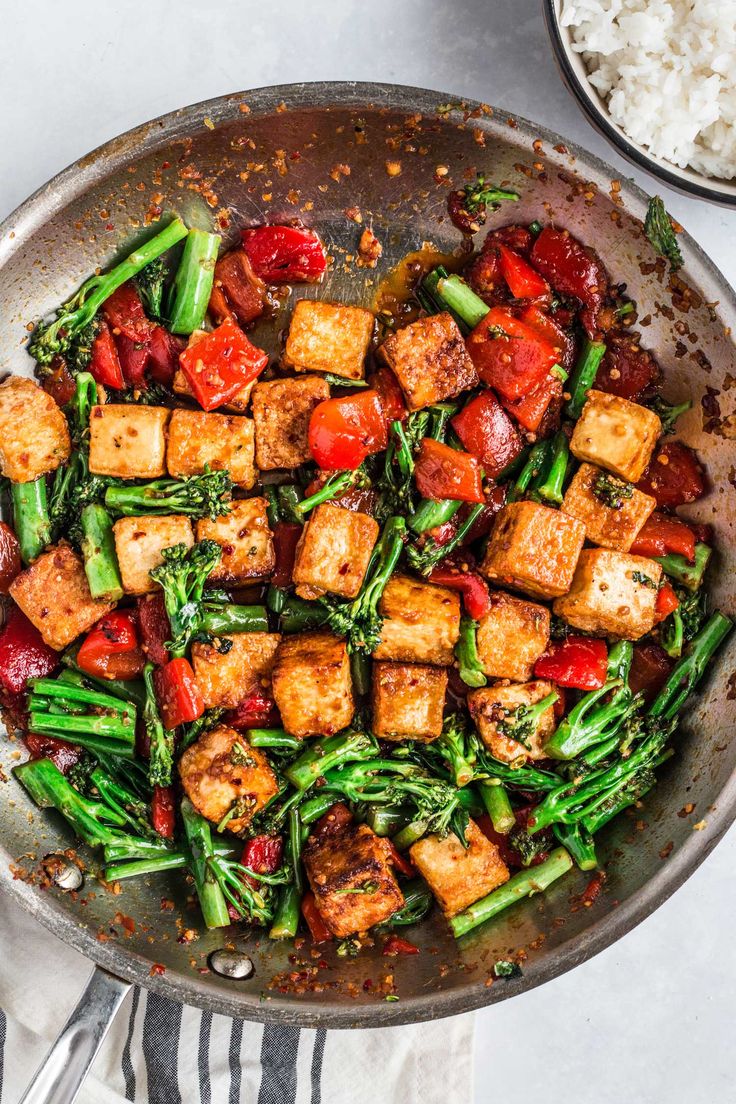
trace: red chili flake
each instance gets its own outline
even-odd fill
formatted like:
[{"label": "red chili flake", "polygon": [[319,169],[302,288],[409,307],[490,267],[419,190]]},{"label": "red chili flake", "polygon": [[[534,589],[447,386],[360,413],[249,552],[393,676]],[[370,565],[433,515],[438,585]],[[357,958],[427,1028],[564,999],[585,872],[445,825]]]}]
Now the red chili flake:
[{"label": "red chili flake", "polygon": [[156,976],[163,975],[167,968],[163,965],[158,963],[154,963],[151,967],[149,974],[150,977]]}]

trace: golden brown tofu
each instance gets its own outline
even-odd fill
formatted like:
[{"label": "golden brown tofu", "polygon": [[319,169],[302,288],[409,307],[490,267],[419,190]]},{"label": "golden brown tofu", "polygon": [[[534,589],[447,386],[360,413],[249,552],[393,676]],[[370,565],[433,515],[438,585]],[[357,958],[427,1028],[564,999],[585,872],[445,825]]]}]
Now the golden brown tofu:
[{"label": "golden brown tofu", "polygon": [[379,611],[384,618],[379,645],[373,653],[374,659],[433,664],[440,666],[450,665],[453,661],[455,645],[459,637],[460,625],[460,599],[458,594],[450,589],[421,581],[405,575],[398,574],[391,577],[379,602]]},{"label": "golden brown tofu", "polygon": [[480,570],[487,577],[512,588],[537,596],[549,598],[564,594],[569,589],[577,561],[585,539],[585,528],[582,522],[557,510],[528,501],[509,503],[498,513]]},{"label": "golden brown tofu", "polygon": [[233,584],[250,580],[268,578],[275,565],[275,557],[272,534],[268,524],[266,500],[262,496],[233,502],[229,513],[215,520],[206,518],[198,521],[196,526],[197,540],[211,539],[222,545],[222,560],[209,577],[210,581],[225,584]]},{"label": "golden brown tofu", "polygon": [[636,640],[654,628],[656,597],[662,573],[661,565],[648,558],[604,549],[585,549],[581,555],[569,593],[555,601],[553,608],[555,613],[575,628],[598,635],[610,635]]},{"label": "golden brown tofu", "polygon": [[448,678],[446,668],[415,664],[406,664],[386,662],[374,662],[372,676],[372,731],[379,738],[398,741],[405,739],[431,741],[440,736],[442,731],[445,696]]},{"label": "golden brown tofu", "polygon": [[498,847],[487,838],[474,822],[470,819],[465,836],[468,846],[464,847],[454,832],[446,836],[430,835],[421,839],[410,848],[410,858],[428,884],[444,913],[450,918],[509,880],[509,871],[500,854]]},{"label": "golden brown tofu", "polygon": [[249,489],[254,485],[256,477],[254,462],[254,424],[251,419],[238,416],[178,409],[173,411],[169,424],[166,459],[169,475],[176,477],[196,475],[203,473],[206,465],[211,470],[228,470],[234,483],[245,489]]},{"label": "golden brown tofu", "polygon": [[159,585],[150,577],[150,571],[163,562],[162,551],[181,542],[190,548],[194,542],[192,527],[189,517],[181,515],[166,515],[168,516],[124,517],[114,523],[113,528],[116,552],[125,594],[142,595],[157,590]]},{"label": "golden brown tofu", "polygon": [[7,379],[0,386],[0,471],[11,481],[19,483],[35,481],[39,477],[58,468],[70,456],[71,444],[66,418],[52,397],[30,379],[15,376]]},{"label": "golden brown tofu", "polygon": [[[496,759],[511,763],[521,759],[544,759],[544,746],[556,727],[554,703],[543,710],[535,722],[524,724],[524,716],[530,707],[541,701],[554,691],[553,683],[544,680],[535,680],[522,684],[497,683],[490,687],[472,691],[468,696],[468,706],[482,740]],[[514,730],[521,740],[509,735]]]},{"label": "golden brown tofu", "polygon": [[[256,382],[255,378],[242,388],[227,402],[222,404],[222,409],[236,413],[245,413],[248,408],[249,401]],[[177,368],[174,378],[172,388],[175,393],[191,398],[195,401],[191,387],[181,368]]]},{"label": "golden brown tofu", "polygon": [[550,614],[548,608],[501,592],[492,592],[491,597],[491,609],[479,620],[476,639],[479,658],[484,674],[493,678],[524,682],[532,677],[534,664],[546,650],[550,633]]},{"label": "golden brown tofu", "polygon": [[196,681],[204,700],[206,708],[222,707],[228,709],[235,709],[245,697],[257,691],[268,691],[277,648],[281,639],[280,633],[250,632],[229,635],[221,638],[231,643],[230,649],[223,655],[214,645],[195,642],[192,646],[192,660]]},{"label": "golden brown tofu", "polygon": [[167,408],[129,404],[107,404],[92,407],[90,418],[90,440],[89,467],[92,474],[109,475],[127,479],[137,478],[148,479],[165,475],[166,427],[171,413]]},{"label": "golden brown tofu", "polygon": [[587,539],[595,544],[606,548],[627,552],[644,524],[656,505],[655,499],[613,476],[585,462],[579,468],[565,494],[561,509],[565,513],[576,518],[585,525]]},{"label": "golden brown tofu", "polygon": [[9,592],[18,606],[40,632],[46,644],[60,652],[81,634],[87,631],[102,617],[113,609],[115,604],[91,596],[82,560],[69,545],[61,544],[44,553],[12,582]]},{"label": "golden brown tofu", "polygon": [[348,725],[352,719],[355,708],[349,658],[345,641],[326,631],[317,631],[284,636],[278,649],[272,673],[273,694],[287,732],[300,738],[319,735],[332,735]]},{"label": "golden brown tofu", "polygon": [[632,483],[638,482],[647,466],[662,430],[660,419],[649,409],[619,396],[590,389],[580,417],[575,425],[569,448],[577,459],[599,466]]},{"label": "golden brown tofu", "polygon": [[291,378],[260,382],[254,388],[252,402],[253,417],[255,424],[257,466],[262,470],[287,469],[293,468],[311,459],[308,443],[308,430],[312,412],[317,405],[330,397],[330,386],[323,378],[311,375],[298,378]]},{"label": "golden brown tofu", "polygon": [[237,835],[242,834],[256,813],[265,807],[278,791],[277,780],[263,752],[250,746],[243,734],[224,725],[219,725],[202,734],[196,742],[184,751],[178,765],[183,789],[192,804],[201,815],[217,825],[227,817],[227,823],[222,827]]},{"label": "golden brown tofu", "polygon": [[341,938],[358,933],[386,920],[405,903],[393,871],[389,841],[379,837],[365,824],[353,825],[322,835],[311,835],[304,846],[305,867],[320,915],[335,936]]},{"label": "golden brown tofu", "polygon": [[298,587],[307,586],[311,591],[332,593],[348,598],[358,596],[379,531],[378,523],[370,515],[337,506],[331,503],[323,503],[313,510],[303,531],[297,548],[292,580]]},{"label": "golden brown tofu", "polygon": [[417,410],[456,395],[478,384],[477,372],[467,351],[463,337],[452,316],[447,311],[436,315],[422,318],[397,331],[384,341],[379,351],[398,379],[410,410]]},{"label": "golden brown tofu", "polygon": [[298,372],[327,372],[349,379],[362,379],[364,375],[364,361],[370,346],[374,327],[374,316],[368,309],[314,300],[302,299],[295,304],[282,362]]}]

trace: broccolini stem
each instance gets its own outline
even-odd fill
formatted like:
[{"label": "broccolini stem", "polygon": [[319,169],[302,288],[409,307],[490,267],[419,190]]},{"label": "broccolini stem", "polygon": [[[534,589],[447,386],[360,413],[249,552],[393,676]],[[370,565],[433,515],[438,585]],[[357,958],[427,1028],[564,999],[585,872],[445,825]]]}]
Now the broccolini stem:
[{"label": "broccolini stem", "polygon": [[252,747],[261,748],[268,748],[284,750],[301,750],[304,746],[303,741],[289,734],[283,729],[273,728],[275,729],[248,729],[246,735],[248,742]]},{"label": "broccolini stem", "polygon": [[607,679],[603,686],[584,695],[563,720],[545,746],[545,754],[551,758],[569,760],[573,759],[592,746],[615,735],[628,717],[641,706],[641,696],[633,697],[628,686],[628,678],[633,656],[633,644],[629,641],[623,640],[616,643],[609,653]]},{"label": "broccolini stem", "polygon": [[507,834],[516,826],[516,820],[506,788],[501,784],[491,784],[487,782],[481,784],[479,788],[481,797],[487,813],[490,818],[495,831],[501,834]]},{"label": "broccolini stem", "polygon": [[285,600],[280,615],[280,630],[285,633],[295,633],[319,627],[327,621],[328,613],[320,603],[315,601],[308,601],[291,597]]},{"label": "broccolini stem", "polygon": [[105,493],[105,504],[112,511],[123,516],[165,516],[171,514],[181,514],[199,518],[208,517],[213,520],[229,512],[232,495],[232,480],[227,470],[206,471],[201,474],[180,478],[164,478],[138,485],[114,484],[108,487]]},{"label": "broccolini stem", "polygon": [[204,321],[214,281],[214,271],[221,239],[219,235],[194,228],[188,233],[180,263],[173,283],[169,314],[169,328],[175,334],[190,334],[201,326]]},{"label": "broccolini stem", "polygon": [[702,584],[704,575],[712,554],[711,547],[699,541],[695,546],[694,561],[691,563],[680,554],[672,553],[660,557],[656,556],[651,558],[661,564],[666,574],[689,590],[694,591],[698,590]]},{"label": "broccolini stem", "polygon": [[675,717],[704,673],[713,655],[733,627],[733,621],[717,610],[711,616],[691,642],[686,655],[681,658],[675,666],[648,711],[650,717],[662,719],[668,721]]},{"label": "broccolini stem", "polygon": [[446,310],[451,313],[463,333],[467,333],[477,325],[486,315],[490,309],[486,303],[476,295],[463,279],[456,275],[449,275],[444,266],[440,266],[424,277],[419,290],[421,303],[431,314]]},{"label": "broccolini stem", "polygon": [[202,606],[201,627],[204,632],[215,635],[226,635],[231,633],[262,632],[268,632],[268,618],[266,608],[262,605],[239,605],[235,604],[210,602],[205,601]]},{"label": "broccolini stem", "polygon": [[81,524],[83,536],[81,547],[86,575],[91,595],[96,599],[103,598],[109,601],[119,601],[124,594],[116,552],[111,518],[103,506],[96,504],[89,504],[83,509],[81,515]]},{"label": "broccolini stem", "polygon": [[215,855],[210,824],[194,808],[188,798],[183,798],[181,805],[181,815],[188,846],[188,865],[194,880],[204,920],[208,929],[228,926],[231,922],[226,899],[218,882],[211,874],[210,861]]},{"label": "broccolini stem", "polygon": [[408,520],[408,527],[418,535],[428,530],[444,524],[450,520],[455,515],[462,505],[461,500],[439,500],[423,499],[416,510]]},{"label": "broccolini stem", "polygon": [[142,710],[145,702],[145,689],[143,683],[139,680],[117,680],[99,679],[82,672],[76,662],[79,648],[75,646],[61,656],[61,661],[67,669],[58,679],[82,688],[99,690],[132,705],[138,710]]},{"label": "broccolini stem", "polygon": [[294,510],[299,516],[303,517],[318,505],[338,497],[345,491],[354,486],[366,486],[367,478],[363,470],[359,467],[358,469],[332,473],[322,487],[308,497],[303,499],[294,506]]},{"label": "broccolini stem", "polygon": [[487,682],[479,657],[477,649],[477,636],[478,622],[463,614],[460,624],[460,634],[455,649],[455,655],[457,660],[461,680],[467,685],[474,688],[484,687]]},{"label": "broccolini stem", "polygon": [[606,351],[606,345],[600,341],[591,341],[586,338],[577,362],[573,371],[568,390],[572,396],[565,406],[566,416],[574,421],[579,418],[586,401],[588,392],[594,385],[598,369]]},{"label": "broccolini stem", "polygon": [[410,818],[406,810],[398,806],[386,806],[368,805],[365,815],[365,821],[379,837],[389,837],[394,835],[407,825]]},{"label": "broccolini stem", "polygon": [[537,866],[520,871],[506,883],[450,919],[450,926],[455,936],[459,938],[523,898],[545,890],[555,881],[572,868],[573,862],[569,854],[562,846],[551,852],[546,860]]},{"label": "broccolini stem", "polygon": [[101,802],[86,798],[75,789],[50,759],[40,758],[15,767],[12,772],[22,784],[36,804],[42,808],[55,808],[67,821],[79,837],[90,846],[94,847],[107,845],[124,836],[113,828],[108,826],[110,822],[118,826],[123,826],[126,821]]},{"label": "broccolini stem", "polygon": [[558,841],[570,854],[579,868],[585,871],[596,869],[598,862],[593,839],[587,830],[579,824],[554,824],[553,829],[554,834]]},{"label": "broccolini stem", "polygon": [[28,564],[38,557],[51,540],[51,527],[48,508],[46,476],[40,476],[36,481],[21,483],[11,483],[11,492],[14,529],[19,542],[21,556],[24,563]]},{"label": "broccolini stem", "polygon": [[537,477],[544,468],[551,451],[552,443],[551,439],[544,439],[535,443],[530,450],[525,462],[507,496],[507,502],[514,502],[522,498],[526,492],[533,478]]},{"label": "broccolini stem", "polygon": [[411,544],[407,548],[407,557],[413,568],[428,576],[435,567],[461,544],[474,525],[476,520],[485,507],[484,503],[476,503],[469,512],[467,517],[459,526],[451,538],[443,544],[439,544],[430,537],[420,549]]},{"label": "broccolini stem", "polygon": [[151,785],[169,786],[171,784],[174,754],[174,731],[165,729],[160,716],[153,680],[154,666],[147,662],[143,674],[146,691],[146,702],[143,713],[143,717],[150,744],[149,777]]},{"label": "broccolini stem", "polygon": [[297,790],[302,791],[309,789],[316,781],[328,771],[344,763],[370,758],[375,753],[375,744],[371,737],[364,733],[355,731],[349,732],[325,739],[310,746],[291,764],[284,771],[286,777]]},{"label": "broccolini stem", "polygon": [[324,815],[334,804],[342,799],[342,793],[322,788],[315,796],[302,802],[299,806],[298,810],[301,822],[305,827],[310,826]]},{"label": "broccolini stem", "polygon": [[533,496],[555,505],[561,504],[563,499],[563,489],[568,468],[570,455],[568,438],[561,429],[553,439],[549,462],[544,475],[540,474],[532,485]]}]

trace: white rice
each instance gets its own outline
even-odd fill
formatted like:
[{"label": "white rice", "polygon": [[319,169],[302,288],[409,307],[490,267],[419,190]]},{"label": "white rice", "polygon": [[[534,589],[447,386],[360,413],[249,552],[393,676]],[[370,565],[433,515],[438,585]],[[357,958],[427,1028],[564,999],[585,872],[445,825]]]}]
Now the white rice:
[{"label": "white rice", "polygon": [[683,168],[689,166],[705,175],[727,179],[736,177],[736,0],[563,0],[561,24],[571,28],[573,48],[583,55],[592,85],[606,98],[611,117],[636,142],[648,148],[650,152]]}]

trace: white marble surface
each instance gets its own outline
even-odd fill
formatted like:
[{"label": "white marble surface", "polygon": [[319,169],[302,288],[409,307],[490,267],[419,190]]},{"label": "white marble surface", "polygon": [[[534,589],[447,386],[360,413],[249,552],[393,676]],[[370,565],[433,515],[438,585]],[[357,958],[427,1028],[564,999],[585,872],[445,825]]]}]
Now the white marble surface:
[{"label": "white marble surface", "polygon": [[[361,79],[413,84],[479,98],[545,124],[613,162],[620,176],[632,171],[588,126],[559,80],[549,48],[539,0],[310,0],[237,0],[126,0],[69,0],[3,4],[3,58],[0,75],[0,218],[61,167],[110,137],[168,109],[227,92],[274,83],[319,79]],[[736,990],[733,914],[736,907],[736,835],[733,830],[691,880],[658,912],[618,944],[561,980],[477,1015],[476,1104],[504,1099],[551,1104],[648,1104],[727,1103],[736,1099],[732,1048]],[[730,236],[736,229],[736,214],[665,192],[668,209],[684,224],[732,281],[736,280],[736,257]],[[638,173],[643,187],[655,187]]]}]

